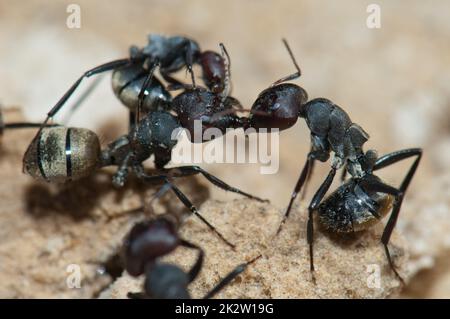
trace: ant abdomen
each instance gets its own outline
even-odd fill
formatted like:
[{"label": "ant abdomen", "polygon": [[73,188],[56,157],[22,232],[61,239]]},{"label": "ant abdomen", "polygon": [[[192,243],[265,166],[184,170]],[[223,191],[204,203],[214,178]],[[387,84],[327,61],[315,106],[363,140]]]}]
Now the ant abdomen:
[{"label": "ant abdomen", "polygon": [[44,180],[50,182],[64,182],[70,180],[76,180],[90,175],[97,167],[99,163],[100,153],[100,143],[96,134],[90,130],[81,128],[53,127],[51,128],[44,128],[34,140],[28,149],[24,157],[24,171],[28,174],[37,179]]},{"label": "ant abdomen", "polygon": [[328,229],[334,232],[345,233],[361,231],[369,228],[375,224],[391,210],[394,200],[393,196],[388,194],[375,192],[365,192],[354,178],[350,179],[336,190],[326,199],[319,205],[318,210],[319,221]]},{"label": "ant abdomen", "polygon": [[[112,77],[112,87],[115,94],[125,106],[127,106],[132,111],[136,110],[139,102],[139,95],[146,78],[148,71],[138,64],[133,64],[131,65],[122,67],[114,71]],[[155,77],[153,77],[150,84],[145,91],[142,107],[142,111],[146,112],[163,109],[167,109],[172,99],[170,93],[165,88],[163,84]]]},{"label": "ant abdomen", "polygon": [[294,84],[288,83],[284,83],[267,89],[260,93],[253,105],[251,110],[251,114],[249,118],[249,126],[257,129],[266,128],[268,129],[275,128],[282,130],[292,127],[296,122],[301,112],[302,105],[307,101],[308,97],[307,92],[302,88]]}]

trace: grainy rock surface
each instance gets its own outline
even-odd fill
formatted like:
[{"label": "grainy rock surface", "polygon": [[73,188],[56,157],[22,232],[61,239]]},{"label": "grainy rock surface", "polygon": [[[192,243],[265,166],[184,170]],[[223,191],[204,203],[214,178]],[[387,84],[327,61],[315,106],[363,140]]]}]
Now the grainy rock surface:
[{"label": "grainy rock surface", "polygon": [[414,297],[418,298],[424,294],[431,298],[446,298],[450,297],[450,188],[450,174],[447,173],[433,178],[428,184],[424,185],[424,191],[416,197],[405,203],[405,209],[406,213],[399,224],[399,229],[405,236],[408,242],[411,258],[409,265],[409,271],[416,275],[404,295],[406,297]]},{"label": "grainy rock surface", "polygon": [[[204,296],[215,284],[237,265],[262,254],[262,257],[249,267],[246,272],[216,297],[221,298],[383,298],[393,296],[399,292],[400,283],[390,271],[382,247],[379,243],[380,226],[369,231],[340,240],[334,236],[326,235],[324,231],[318,230],[315,237],[316,286],[312,282],[309,270],[308,251],[305,236],[305,211],[304,207],[295,211],[278,237],[273,238],[281,219],[280,211],[272,206],[248,200],[236,200],[228,203],[209,201],[202,205],[203,214],[215,223],[225,236],[233,241],[238,247],[235,252],[228,248],[195,219],[191,217],[181,231],[183,237],[203,247],[206,252],[206,261],[200,276],[190,287],[192,295],[197,298]],[[124,298],[129,291],[140,291],[142,282],[124,274],[101,297]],[[410,276],[406,269],[407,257],[405,241],[394,233],[391,248],[400,272],[407,280]],[[166,260],[183,266],[186,270],[193,264],[195,253],[180,249]],[[372,266],[380,270],[380,287],[374,288],[371,280]]]}]

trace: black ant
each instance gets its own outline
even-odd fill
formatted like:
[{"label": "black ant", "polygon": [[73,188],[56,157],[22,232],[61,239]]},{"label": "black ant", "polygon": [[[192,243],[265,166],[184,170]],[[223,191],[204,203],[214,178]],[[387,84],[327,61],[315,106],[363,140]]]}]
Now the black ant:
[{"label": "black ant", "polygon": [[[127,297],[135,299],[144,299],[148,298],[159,299],[190,299],[191,297],[188,291],[188,285],[195,280],[202,268],[204,257],[204,253],[203,249],[196,245],[179,237],[177,230],[177,223],[172,220],[170,216],[160,216],[153,220],[141,222],[133,226],[126,238],[124,245],[125,267],[126,271],[131,275],[137,277],[145,273],[144,292],[129,292]],[[198,256],[196,261],[189,271],[185,272],[176,265],[160,262],[160,258],[169,254],[180,246],[198,251]],[[204,297],[204,299],[212,298],[246,269],[248,265],[256,261],[261,255],[248,262],[241,264],[234,269],[227,275],[210,291]]]},{"label": "black ant", "polygon": [[[370,136],[357,124],[352,122],[347,113],[337,105],[325,98],[316,98],[309,101],[306,91],[295,84],[283,82],[295,79],[301,76],[301,71],[287,42],[284,38],[282,39],[297,71],[273,83],[271,87],[259,94],[250,111],[250,116],[242,122],[245,127],[260,128],[276,128],[283,130],[294,125],[299,117],[304,118],[311,132],[311,149],[293,192],[282,222],[277,232],[278,235],[289,214],[296,196],[312,174],[313,167],[316,160],[327,162],[332,151],[334,153],[329,174],[314,195],[308,208],[307,241],[310,247],[310,270],[314,272],[313,251],[313,214],[317,212],[322,223],[328,228],[337,232],[351,232],[363,230],[377,222],[393,208],[381,238],[390,267],[398,278],[402,280],[394,267],[388,247],[389,240],[397,220],[405,193],[416,170],[423,151],[418,148],[401,150],[379,157],[374,150],[363,151],[363,145]],[[410,157],[416,158],[399,188],[395,188],[384,183],[372,172]],[[343,167],[342,181],[344,181],[346,172],[350,173],[351,178],[328,197],[323,200],[332,183],[337,170]]]},{"label": "black ant", "polygon": [[[235,247],[222,237],[217,230],[201,216],[195,207],[190,201],[170,180],[174,177],[180,177],[201,174],[218,187],[259,201],[263,200],[231,186],[197,166],[187,166],[168,168],[164,168],[171,159],[171,152],[177,141],[174,137],[174,133],[181,129],[183,119],[189,120],[195,118],[198,114],[199,110],[207,115],[215,107],[220,109],[225,105],[230,105],[228,94],[223,95],[204,89],[197,88],[184,91],[171,102],[176,110],[180,112],[180,117],[176,116],[167,110],[156,110],[145,113],[142,119],[134,125],[130,126],[128,134],[121,136],[101,151],[97,135],[93,132],[83,128],[60,127],[56,128],[42,128],[30,144],[24,156],[24,171],[35,178],[51,182],[64,182],[79,179],[90,175],[98,169],[107,166],[117,166],[118,170],[113,178],[113,183],[117,186],[123,186],[127,178],[130,169],[140,179],[147,182],[159,182],[169,186],[186,207],[193,213],[200,218],[230,246]],[[158,172],[154,175],[145,174],[142,163],[152,155]],[[229,70],[221,72],[210,72],[208,76],[210,86],[214,89],[220,81],[216,79],[218,73],[229,77]],[[135,92],[138,96],[138,105],[142,105],[144,96]],[[220,69],[220,65],[215,61],[209,69]],[[221,121],[217,125],[227,126],[227,122]],[[223,79],[223,83],[228,83],[228,79]],[[178,103],[179,99],[187,102]],[[207,60],[213,59],[208,55]],[[224,62],[223,68],[228,67]],[[63,105],[58,102],[57,106]]]},{"label": "black ant", "polygon": [[[92,174],[101,167],[110,166],[119,166],[113,178],[114,184],[120,186],[124,184],[127,178],[129,168],[142,181],[152,183],[163,183],[166,187],[170,188],[181,201],[190,211],[201,219],[230,246],[234,247],[208,222],[201,215],[193,204],[171,180],[173,178],[189,176],[200,174],[217,187],[260,201],[263,200],[231,186],[197,166],[184,166],[168,168],[162,167],[170,161],[171,152],[177,141],[171,138],[172,132],[181,128],[177,117],[165,111],[155,111],[149,113],[126,135],[120,137],[101,151],[97,135],[88,129],[64,127],[44,128],[37,138],[33,140],[24,157],[24,169],[26,173],[37,179],[53,182],[65,182],[82,178]],[[152,175],[145,173],[142,163],[152,155],[155,155],[155,163],[158,169],[156,173]]]},{"label": "black ant", "polygon": [[48,122],[50,118],[54,117],[82,82],[86,78],[109,71],[114,71],[112,77],[112,87],[115,94],[130,111],[130,125],[132,126],[139,121],[141,110],[145,112],[170,109],[172,98],[166,88],[154,74],[157,68],[163,78],[171,85],[172,89],[183,88],[184,84],[172,77],[172,74],[180,70],[185,66],[190,73],[192,80],[192,87],[196,88],[194,74],[192,68],[194,64],[199,64],[203,72],[203,79],[209,90],[217,95],[227,91],[229,87],[227,62],[222,55],[212,51],[201,51],[197,42],[191,39],[180,36],[167,37],[155,34],[151,34],[147,45],[141,48],[132,45],[128,58],[115,60],[95,67],[87,71],[76,81],[47,114],[44,124]]}]

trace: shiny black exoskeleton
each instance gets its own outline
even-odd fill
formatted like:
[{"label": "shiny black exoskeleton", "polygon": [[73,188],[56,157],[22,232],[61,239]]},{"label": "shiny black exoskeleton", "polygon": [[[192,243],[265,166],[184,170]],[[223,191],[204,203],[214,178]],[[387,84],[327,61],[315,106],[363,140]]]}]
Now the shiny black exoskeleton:
[{"label": "shiny black exoskeleton", "polygon": [[[278,234],[290,212],[295,198],[311,175],[315,161],[327,162],[332,152],[334,154],[329,174],[316,192],[308,208],[307,239],[310,249],[310,269],[314,272],[313,251],[313,214],[317,212],[323,224],[330,229],[339,232],[358,231],[366,228],[387,213],[392,205],[392,212],[381,239],[390,265],[397,277],[401,279],[394,266],[387,246],[398,216],[405,192],[418,166],[422,153],[422,149],[410,149],[394,152],[379,158],[374,150],[364,152],[363,147],[369,136],[358,124],[354,123],[342,108],[325,98],[317,98],[309,101],[306,91],[298,85],[283,82],[298,78],[302,73],[286,41],[283,41],[296,68],[296,72],[277,81],[269,88],[263,91],[258,97],[251,108],[249,117],[243,121],[245,127],[251,127],[258,130],[271,128],[286,129],[294,125],[299,117],[304,118],[311,133],[311,148],[292,195],[283,220],[278,230]],[[396,188],[388,186],[371,172],[410,157],[416,158],[400,187]],[[331,185],[337,170],[343,167],[342,181],[348,171],[352,178],[322,202]]]},{"label": "shiny black exoskeleton", "polygon": [[[375,151],[369,151],[365,154],[371,155],[359,160],[364,162],[363,169],[359,176],[354,175],[327,197],[325,196],[332,183],[336,170],[332,168],[326,179],[315,194],[308,208],[307,240],[310,246],[310,269],[314,272],[313,255],[313,231],[314,227],[313,216],[315,212],[324,226],[334,232],[355,232],[364,230],[377,223],[390,212],[390,216],[382,234],[381,239],[390,267],[398,278],[403,282],[402,278],[396,270],[388,248],[388,244],[399,215],[404,196],[419,164],[422,154],[422,149],[414,148],[393,152],[377,158]],[[372,172],[412,157],[416,157],[399,187],[389,186]]]},{"label": "shiny black exoskeleton", "polygon": [[48,113],[45,123],[57,114],[85,78],[109,71],[113,71],[112,82],[113,91],[123,104],[130,109],[130,126],[139,121],[140,111],[146,112],[169,109],[172,98],[166,88],[154,73],[158,68],[161,75],[174,89],[186,87],[184,84],[172,77],[172,74],[186,67],[191,74],[192,83],[195,89],[195,80],[192,67],[196,63],[202,68],[203,79],[209,90],[216,94],[227,95],[229,86],[229,61],[225,61],[225,56],[212,51],[201,51],[197,42],[191,39],[179,36],[167,37],[159,35],[151,34],[147,45],[142,48],[134,46],[130,47],[130,57],[109,62],[86,71],[69,89]]},{"label": "shiny black exoskeleton", "polygon": [[[101,65],[84,73],[48,113],[46,119],[25,153],[23,161],[24,171],[35,178],[51,182],[64,182],[86,177],[101,167],[113,165],[119,167],[112,181],[117,186],[124,185],[130,170],[140,179],[147,182],[161,182],[172,190],[190,211],[201,218],[213,230],[220,235],[213,226],[203,219],[195,207],[170,179],[201,174],[218,187],[261,201],[262,200],[229,185],[197,166],[187,166],[164,169],[165,165],[170,161],[172,149],[177,143],[177,133],[184,126],[190,128],[190,123],[198,117],[209,118],[211,112],[215,112],[240,104],[235,99],[228,97],[230,69],[229,56],[221,43],[222,55],[211,51],[201,52],[197,43],[190,39],[182,37],[165,37],[151,34],[148,46],[140,49],[133,46],[130,50],[130,57]],[[49,119],[59,111],[84,78],[113,69],[113,90],[130,110],[130,121],[129,132],[110,143],[106,149],[101,150],[97,135],[90,130],[78,128],[66,128],[52,129],[44,128]],[[185,90],[173,100],[165,88],[153,74],[157,67],[164,79],[176,88]],[[186,66],[191,73],[193,85],[188,86],[172,78],[171,74]],[[195,86],[192,68],[192,63],[198,63],[202,68],[204,81],[208,89]],[[158,174],[149,176],[144,171],[142,163],[154,154]],[[225,126],[230,122],[221,119],[215,124]],[[234,118],[231,114],[222,118]],[[234,246],[223,238],[228,245]],[[173,115],[174,110],[180,116]]]},{"label": "shiny black exoskeleton", "polygon": [[[170,160],[172,149],[177,144],[176,132],[182,129],[177,117],[166,111],[154,111],[146,114],[137,125],[133,126],[127,134],[120,137],[101,150],[100,143],[96,134],[88,129],[60,127],[50,128],[43,128],[37,138],[33,140],[24,157],[24,171],[35,178],[49,182],[68,182],[91,175],[101,167],[110,166],[118,166],[117,171],[113,177],[113,183],[117,186],[123,186],[130,171],[136,175],[142,181],[150,183],[162,183],[164,188],[170,189],[189,210],[199,218],[229,246],[235,246],[224,238],[209,222],[204,219],[193,204],[173,182],[172,179],[200,174],[217,187],[260,201],[262,200],[229,185],[198,166],[184,166],[168,168],[163,168]],[[155,174],[150,175],[145,172],[142,162],[148,159],[151,155],[155,155],[155,163],[158,170]]]},{"label": "shiny black exoskeleton", "polygon": [[[204,257],[204,251],[198,246],[179,237],[176,227],[176,222],[170,219],[171,216],[163,216],[154,220],[142,222],[135,225],[126,237],[124,245],[125,269],[131,276],[139,276],[145,273],[144,292],[128,292],[128,298],[180,299],[189,299],[191,297],[188,291],[188,285],[195,280],[202,268]],[[198,251],[197,260],[188,272],[184,272],[180,267],[172,264],[161,262],[160,258],[171,253],[180,246]],[[211,298],[219,292],[245,270],[248,265],[256,260],[259,256],[249,262],[239,265],[221,280],[204,298]]]}]

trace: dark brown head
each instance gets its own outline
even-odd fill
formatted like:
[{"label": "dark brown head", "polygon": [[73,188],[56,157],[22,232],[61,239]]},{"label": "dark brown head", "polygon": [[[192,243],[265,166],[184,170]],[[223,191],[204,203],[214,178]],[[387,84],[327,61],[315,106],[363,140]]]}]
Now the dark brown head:
[{"label": "dark brown head", "polygon": [[296,123],[304,103],[306,103],[308,96],[305,90],[299,86],[289,83],[284,83],[269,88],[263,91],[258,97],[254,103],[251,110],[251,114],[249,118],[249,126],[258,130],[264,128],[268,129],[275,128],[282,130],[292,127]]},{"label": "dark brown head", "polygon": [[180,240],[176,231],[175,225],[165,218],[160,218],[155,220],[138,223],[132,228],[124,243],[125,268],[130,275],[134,276],[138,276],[144,273],[145,269],[147,263],[153,263],[158,258],[168,254],[178,247]]},{"label": "dark brown head", "polygon": [[203,73],[203,80],[206,86],[214,93],[218,94],[223,92],[226,87],[227,67],[223,58],[220,54],[212,51],[205,51],[200,55],[199,63],[202,69]]}]

